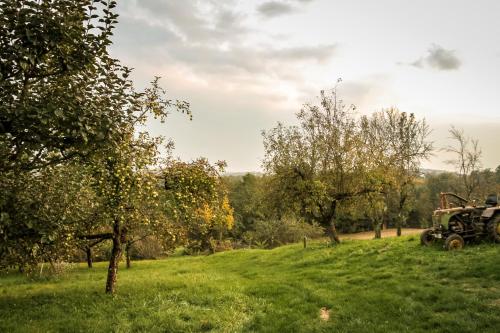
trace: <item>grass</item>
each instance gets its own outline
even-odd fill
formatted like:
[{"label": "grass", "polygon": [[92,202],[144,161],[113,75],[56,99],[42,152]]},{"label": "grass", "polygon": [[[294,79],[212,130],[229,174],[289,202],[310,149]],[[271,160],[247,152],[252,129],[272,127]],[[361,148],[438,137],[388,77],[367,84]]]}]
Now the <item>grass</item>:
[{"label": "grass", "polygon": [[[103,293],[107,265],[100,263],[91,271],[81,265],[62,277],[43,281],[31,281],[17,274],[0,276],[0,332],[308,332],[498,332],[500,325],[500,246],[492,244],[470,245],[462,251],[452,253],[443,251],[439,247],[423,248],[419,244],[416,236],[368,241],[346,241],[340,246],[330,247],[320,242],[313,243],[305,250],[299,244],[281,247],[273,250],[243,250],[221,253],[206,257],[176,257],[163,260],[134,262],[131,270],[120,268],[117,295],[110,296]],[[322,321],[319,316],[321,307],[330,308],[330,321]]]}]

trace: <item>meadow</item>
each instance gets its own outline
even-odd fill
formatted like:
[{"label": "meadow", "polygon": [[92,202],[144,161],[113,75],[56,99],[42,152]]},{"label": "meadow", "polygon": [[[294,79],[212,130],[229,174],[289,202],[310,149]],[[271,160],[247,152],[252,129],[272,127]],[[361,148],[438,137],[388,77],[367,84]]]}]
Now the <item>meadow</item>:
[{"label": "meadow", "polygon": [[[417,235],[370,241],[348,240],[334,247],[322,241],[311,242],[305,250],[300,243],[268,250],[248,249],[230,251],[208,256],[176,256],[161,260],[133,262],[132,268],[127,270],[120,266],[117,294],[113,296],[104,293],[107,263],[97,263],[91,271],[82,264],[71,269],[61,276],[34,280],[15,273],[5,274],[0,277],[0,332],[499,332],[500,322],[500,246],[487,243],[473,244],[458,252],[445,252],[438,246],[427,248],[421,247]],[[328,320],[320,319],[321,308],[325,308],[329,314]]]}]

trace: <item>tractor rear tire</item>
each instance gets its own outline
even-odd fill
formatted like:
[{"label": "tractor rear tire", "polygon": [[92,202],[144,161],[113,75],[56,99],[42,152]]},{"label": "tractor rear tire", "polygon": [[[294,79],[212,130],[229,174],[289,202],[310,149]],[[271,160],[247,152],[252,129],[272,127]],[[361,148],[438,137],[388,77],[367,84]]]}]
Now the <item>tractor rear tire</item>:
[{"label": "tractor rear tire", "polygon": [[494,242],[499,243],[500,243],[500,214],[497,213],[490,221],[488,224],[488,232],[490,237]]},{"label": "tractor rear tire", "polygon": [[444,248],[449,251],[458,250],[462,249],[463,248],[465,243],[463,238],[460,235],[456,234],[452,234],[446,238],[444,245]]},{"label": "tractor rear tire", "polygon": [[427,229],[423,231],[420,236],[421,245],[427,246],[431,246],[434,243],[435,239],[434,235],[432,234],[433,230],[431,229]]}]

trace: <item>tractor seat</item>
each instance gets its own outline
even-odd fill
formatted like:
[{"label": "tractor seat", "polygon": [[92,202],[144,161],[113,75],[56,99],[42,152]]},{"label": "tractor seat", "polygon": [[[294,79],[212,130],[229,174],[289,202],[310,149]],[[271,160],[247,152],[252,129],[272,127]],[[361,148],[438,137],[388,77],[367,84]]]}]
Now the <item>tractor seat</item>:
[{"label": "tractor seat", "polygon": [[489,194],[485,202],[486,206],[497,206],[498,204],[498,195],[494,194],[491,194],[490,196]]}]

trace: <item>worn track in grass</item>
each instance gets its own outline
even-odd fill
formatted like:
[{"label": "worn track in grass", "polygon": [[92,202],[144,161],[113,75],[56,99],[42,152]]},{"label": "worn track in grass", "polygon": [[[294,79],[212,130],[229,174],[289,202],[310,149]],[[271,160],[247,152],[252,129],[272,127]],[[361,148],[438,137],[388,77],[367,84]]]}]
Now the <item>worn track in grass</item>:
[{"label": "worn track in grass", "polygon": [[[374,231],[370,231],[366,232],[362,232],[350,234],[341,234],[340,237],[341,239],[362,240],[367,240],[374,239]],[[402,236],[415,235],[419,235],[425,229],[411,228],[402,228]],[[382,238],[395,237],[397,236],[397,229],[393,228],[389,228],[391,229],[382,230]]]}]

